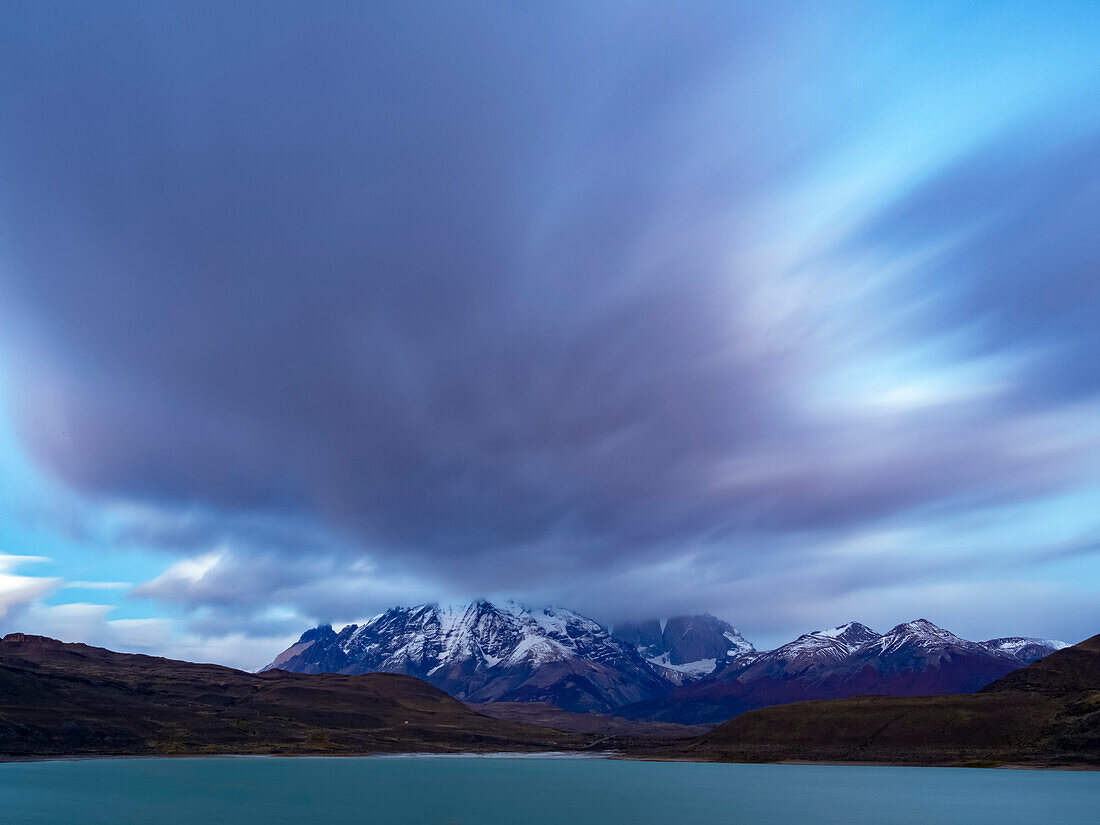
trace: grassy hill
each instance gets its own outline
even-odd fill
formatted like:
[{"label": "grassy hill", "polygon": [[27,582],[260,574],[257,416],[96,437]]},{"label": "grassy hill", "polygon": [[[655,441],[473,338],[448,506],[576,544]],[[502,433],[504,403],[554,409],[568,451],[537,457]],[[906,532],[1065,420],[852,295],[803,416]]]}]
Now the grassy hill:
[{"label": "grassy hill", "polygon": [[293,674],[281,671],[252,674],[223,667],[121,653],[39,637],[13,633],[0,642],[0,755],[20,757],[78,754],[330,753],[488,751],[524,751],[583,748],[593,737],[485,717],[419,679],[386,673],[357,676]]},{"label": "grassy hill", "polygon": [[681,750],[668,748],[663,755],[671,757],[739,761],[807,760],[931,764],[1067,764],[1100,765],[1100,635],[1056,653],[998,680],[977,694],[902,698],[869,696],[840,700],[808,702],[766,708],[746,713],[720,726]]}]

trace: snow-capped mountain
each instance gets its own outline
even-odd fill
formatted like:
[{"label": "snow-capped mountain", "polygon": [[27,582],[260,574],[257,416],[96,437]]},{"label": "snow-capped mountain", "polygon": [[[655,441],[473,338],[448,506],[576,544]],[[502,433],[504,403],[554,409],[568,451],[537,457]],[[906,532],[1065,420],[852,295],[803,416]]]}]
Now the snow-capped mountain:
[{"label": "snow-capped mountain", "polygon": [[987,649],[1009,655],[1026,665],[1069,646],[1067,643],[1061,641],[1028,637],[1004,637],[979,643]]},{"label": "snow-capped mountain", "polygon": [[612,630],[567,608],[530,609],[510,601],[498,606],[483,600],[456,606],[425,605],[392,608],[360,625],[349,625],[338,632],[326,625],[309,630],[267,667],[307,673],[397,672],[419,677],[467,702],[547,702],[568,710],[606,712],[659,721],[717,722],[757,707],[811,699],[830,699],[862,694],[916,695],[972,692],[1015,669],[1067,645],[1059,641],[1010,636],[979,643],[966,640],[924,619],[902,623],[881,635],[858,621],[808,633],[774,650],[760,653],[730,624],[706,614],[619,625]]},{"label": "snow-capped mountain", "polygon": [[266,667],[309,673],[332,672],[351,674],[383,672],[405,673],[423,679],[465,701],[544,701],[572,711],[604,710],[661,695],[675,684],[644,660],[633,647],[614,638],[599,623],[564,608],[534,610],[509,602],[499,607],[483,600],[465,605],[453,606],[425,605],[393,608],[361,625],[350,625],[337,632],[327,625],[310,630]]},{"label": "snow-capped mountain", "polygon": [[898,656],[916,656],[931,657],[951,654],[957,651],[971,653],[977,653],[986,650],[982,645],[964,639],[934,624],[926,619],[918,619],[899,625],[863,646],[863,654],[880,658]]},{"label": "snow-capped mountain", "polygon": [[882,638],[871,629],[858,622],[850,622],[832,629],[815,631],[802,635],[795,640],[774,650],[759,655],[752,660],[742,663],[737,669],[738,673],[751,672],[755,674],[769,673],[774,675],[783,674],[788,675],[802,673],[814,668],[825,668],[846,660],[861,648]]},{"label": "snow-capped mountain", "polygon": [[883,693],[891,695],[924,695],[974,692],[1024,664],[1009,652],[989,649],[981,644],[964,639],[922,618],[898,625],[879,638],[861,647],[842,666],[842,672],[848,684],[862,693]]},{"label": "snow-capped mountain", "polygon": [[[792,642],[743,662],[735,662],[704,680],[618,712],[629,717],[693,723],[722,721],[749,709],[804,700],[840,698],[862,694],[923,695],[973,692],[1027,663],[1019,654],[1032,656],[1040,649],[1006,642],[1001,646],[968,641],[924,619],[899,624],[882,635],[859,623],[849,623],[833,629],[807,633]],[[1060,643],[1051,643],[1044,655],[1053,652]]]},{"label": "snow-capped mountain", "polygon": [[642,622],[618,624],[612,630],[612,636],[634,647],[651,665],[671,671],[666,677],[678,685],[700,678],[725,667],[734,661],[744,661],[757,653],[754,646],[732,625],[708,614],[676,616],[664,621],[653,619]]}]

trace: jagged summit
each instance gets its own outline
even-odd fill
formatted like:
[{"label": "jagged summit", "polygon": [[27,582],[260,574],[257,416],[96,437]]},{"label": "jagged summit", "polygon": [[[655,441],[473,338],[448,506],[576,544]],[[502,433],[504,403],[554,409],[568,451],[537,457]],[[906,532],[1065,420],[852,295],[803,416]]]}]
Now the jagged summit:
[{"label": "jagged summit", "polygon": [[693,723],[718,722],[755,708],[800,701],[874,694],[907,696],[974,692],[998,678],[1028,663],[1024,656],[1042,657],[1054,652],[1054,646],[1017,646],[1008,641],[998,646],[968,641],[923,618],[898,624],[882,635],[855,621],[831,629],[810,632],[781,647],[732,664],[701,681],[679,688],[665,697],[618,711],[626,717]]},{"label": "jagged summit", "polygon": [[793,641],[759,657],[754,661],[761,662],[768,660],[783,663],[784,669],[807,667],[815,663],[839,661],[848,657],[860,648],[881,638],[877,633],[859,622],[849,622],[831,629],[814,631],[803,635]]},{"label": "jagged summit", "polygon": [[616,625],[611,632],[620,641],[634,646],[640,655],[653,665],[671,671],[668,677],[679,683],[700,678],[725,667],[734,661],[743,661],[757,652],[754,646],[732,625],[707,613],[676,616],[663,620],[654,619]]},{"label": "jagged summit", "polygon": [[876,654],[883,656],[920,652],[924,655],[948,656],[994,654],[1020,664],[1029,664],[1067,646],[1066,642],[1030,637],[1005,637],[982,642],[975,642],[964,639],[926,619],[919,619],[897,625],[873,644]]},{"label": "jagged summit", "polygon": [[348,625],[338,632],[324,626],[308,632],[267,666],[310,673],[331,672],[343,673],[394,672],[420,677],[465,701],[548,701],[573,710],[606,710],[619,704],[659,695],[673,686],[630,647],[615,639],[600,623],[563,607],[530,608],[512,601],[496,605],[484,599],[461,605],[428,604],[392,608],[360,625]]},{"label": "jagged summit", "polygon": [[838,639],[850,645],[858,646],[869,641],[879,638],[880,634],[860,622],[851,621],[831,629],[816,631],[817,635]]},{"label": "jagged summit", "polygon": [[773,650],[761,653],[729,623],[705,613],[617,625],[612,631],[591,618],[564,607],[531,608],[513,601],[496,604],[483,599],[463,604],[424,604],[390,609],[359,624],[351,624],[337,631],[327,624],[311,628],[267,667],[309,673],[401,673],[419,677],[467,702],[547,702],[569,710],[607,712],[627,705],[642,706],[640,713],[671,721],[719,721],[747,708],[792,701],[873,693],[910,695],[975,691],[1002,675],[1059,649],[1064,643],[1025,637],[1006,637],[980,643],[967,640],[923,618],[901,623],[882,634],[856,621],[805,634]]},{"label": "jagged summit", "polygon": [[909,649],[920,649],[935,650],[949,648],[954,648],[971,651],[980,648],[979,644],[963,639],[926,619],[921,618],[900,624],[891,629],[874,642],[873,647],[883,654],[895,653]]}]

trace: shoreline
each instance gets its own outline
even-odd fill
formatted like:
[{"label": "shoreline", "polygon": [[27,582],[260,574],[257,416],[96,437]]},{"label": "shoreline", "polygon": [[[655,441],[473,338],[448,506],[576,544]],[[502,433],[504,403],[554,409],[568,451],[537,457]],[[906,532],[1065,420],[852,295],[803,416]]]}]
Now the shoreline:
[{"label": "shoreline", "polygon": [[27,756],[0,754],[0,765],[7,764],[41,762],[67,762],[96,760],[229,759],[350,759],[389,758],[472,758],[495,759],[565,759],[739,765],[757,765],[823,767],[936,768],[952,769],[1021,770],[1081,772],[1100,771],[1100,765],[1084,763],[1040,764],[1014,763],[928,763],[865,761],[833,761],[788,759],[771,761],[745,761],[714,759],[696,759],[640,755],[611,751],[591,752],[559,751],[440,752],[410,751],[401,752],[327,753],[237,753],[179,754],[82,754]]}]

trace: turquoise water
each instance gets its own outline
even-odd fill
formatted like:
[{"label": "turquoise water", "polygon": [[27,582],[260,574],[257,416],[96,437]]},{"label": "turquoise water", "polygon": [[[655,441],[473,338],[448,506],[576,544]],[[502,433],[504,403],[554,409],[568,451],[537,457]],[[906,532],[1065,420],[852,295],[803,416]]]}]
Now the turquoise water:
[{"label": "turquoise water", "polygon": [[384,825],[520,825],[612,823],[677,825],[690,822],[799,825],[822,823],[944,825],[1100,823],[1100,773],[966,769],[658,763],[569,758],[369,757],[365,758],[267,758],[129,759],[0,764],[0,822],[78,825],[278,823],[358,823]]}]

